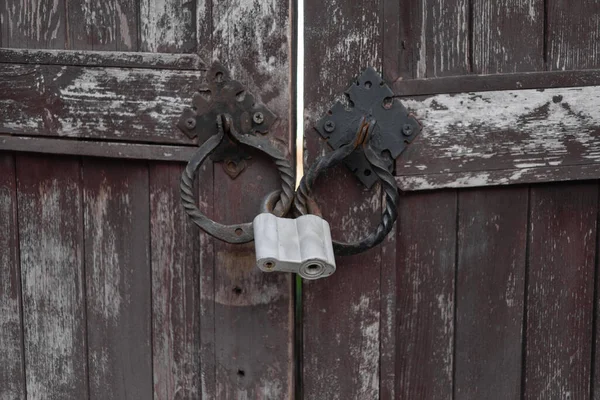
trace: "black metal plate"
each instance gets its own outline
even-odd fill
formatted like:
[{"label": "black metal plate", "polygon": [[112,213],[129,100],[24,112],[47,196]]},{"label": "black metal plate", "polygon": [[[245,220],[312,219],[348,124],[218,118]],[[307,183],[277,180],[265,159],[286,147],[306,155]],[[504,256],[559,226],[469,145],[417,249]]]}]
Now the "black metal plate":
[{"label": "black metal plate", "polygon": [[[176,125],[189,137],[193,138],[197,136],[200,145],[217,133],[217,115],[226,113],[232,116],[233,123],[238,132],[251,135],[266,134],[277,119],[276,115],[263,104],[256,102],[254,97],[240,82],[231,79],[229,72],[222,64],[215,62],[207,73],[208,87],[199,89],[193,96],[193,107],[185,109]],[[216,162],[226,160],[231,161],[237,164],[251,157],[244,149],[226,137],[221,144],[217,147],[211,155],[211,159]]]},{"label": "black metal plate", "polygon": [[[421,131],[421,126],[415,117],[410,114],[399,99],[393,97],[393,92],[373,68],[367,68],[345,92],[349,96],[350,107],[346,108],[342,103],[338,102],[334,105],[325,117],[318,121],[315,127],[319,134],[326,139],[332,148],[336,149],[353,140],[361,121],[364,117],[375,119],[376,123],[368,143],[377,153],[384,156],[388,153],[388,168],[392,173],[394,161],[406,147]],[[377,176],[371,171],[370,165],[360,148],[345,160],[346,165],[366,187],[371,188],[377,180]]]}]

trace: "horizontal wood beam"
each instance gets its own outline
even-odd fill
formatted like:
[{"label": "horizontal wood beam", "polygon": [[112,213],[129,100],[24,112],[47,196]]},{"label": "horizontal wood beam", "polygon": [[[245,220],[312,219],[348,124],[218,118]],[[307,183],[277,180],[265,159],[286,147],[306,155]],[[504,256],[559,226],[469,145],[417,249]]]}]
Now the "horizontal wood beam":
[{"label": "horizontal wood beam", "polygon": [[0,63],[19,64],[62,65],[74,66],[107,67],[145,68],[160,69],[199,70],[207,70],[207,65],[197,54],[180,54],[137,52],[86,51],[26,49],[0,48]]},{"label": "horizontal wood beam", "polygon": [[190,139],[177,129],[176,125],[182,111],[191,105],[191,97],[204,83],[205,71],[135,68],[129,68],[17,64],[0,64],[0,133],[8,134],[82,138],[94,140],[109,140],[194,145],[195,141]]},{"label": "horizontal wood beam", "polygon": [[85,141],[69,139],[13,136],[0,136],[0,151],[32,152],[37,153],[100,157],[112,158],[167,161],[186,162],[190,160],[193,154],[197,151],[196,147],[188,146],[166,145],[98,141]]},{"label": "horizontal wood beam", "polygon": [[552,71],[483,75],[466,75],[424,79],[397,80],[391,85],[394,92],[398,97],[444,94],[509,90],[542,89],[589,86],[600,86],[600,70],[579,70],[577,71]]},{"label": "horizontal wood beam", "polygon": [[398,185],[403,190],[413,190],[500,185],[561,180],[600,179],[600,86],[536,90],[514,90],[436,95],[427,97],[403,99],[403,103],[416,115],[423,125],[423,130],[397,161],[396,172]]}]

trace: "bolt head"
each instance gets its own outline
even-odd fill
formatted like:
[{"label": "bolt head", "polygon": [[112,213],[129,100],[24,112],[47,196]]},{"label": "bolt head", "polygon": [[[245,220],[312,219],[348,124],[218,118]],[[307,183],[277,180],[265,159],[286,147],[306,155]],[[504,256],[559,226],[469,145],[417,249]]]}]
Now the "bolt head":
[{"label": "bolt head", "polygon": [[332,121],[330,120],[325,122],[324,127],[325,131],[329,133],[333,132],[335,129],[335,123]]},{"label": "bolt head", "polygon": [[404,124],[402,131],[405,136],[410,136],[412,133],[412,126],[409,124]]},{"label": "bolt head", "polygon": [[253,116],[253,121],[257,124],[262,124],[264,121],[264,117],[263,113],[259,112],[255,112]]},{"label": "bolt head", "polygon": [[187,128],[190,129],[191,129],[195,128],[196,124],[196,119],[194,118],[188,118],[185,123]]}]

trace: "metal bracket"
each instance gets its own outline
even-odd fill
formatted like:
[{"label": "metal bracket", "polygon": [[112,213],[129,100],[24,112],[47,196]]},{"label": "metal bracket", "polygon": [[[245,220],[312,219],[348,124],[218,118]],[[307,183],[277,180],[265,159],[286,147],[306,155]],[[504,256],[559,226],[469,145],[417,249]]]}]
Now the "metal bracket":
[{"label": "metal bracket", "polygon": [[[421,131],[421,126],[415,117],[409,113],[400,100],[394,97],[394,93],[373,68],[367,68],[345,92],[349,99],[349,108],[339,101],[334,105],[325,117],[318,121],[315,128],[333,149],[337,149],[353,140],[363,118],[375,119],[375,125],[367,145],[378,155],[384,156],[387,169],[392,173],[394,165],[394,160],[403,152],[406,147]],[[346,165],[368,189],[379,179],[373,172],[363,150],[359,148],[343,161]]]},{"label": "metal bracket", "polygon": [[[221,64],[215,61],[207,73],[207,86],[198,90],[194,95],[192,101],[193,107],[184,110],[178,122],[177,126],[190,138],[198,137],[199,145],[203,144],[210,138],[219,132],[215,122],[219,114],[230,114],[235,128],[239,133],[246,135],[263,135],[267,133],[278,117],[263,104],[256,102],[254,97],[242,83],[231,79],[229,71]],[[210,157],[215,162],[223,161],[223,169],[233,180],[246,168],[246,160],[251,158],[249,153],[229,138],[225,138],[213,152]]]}]

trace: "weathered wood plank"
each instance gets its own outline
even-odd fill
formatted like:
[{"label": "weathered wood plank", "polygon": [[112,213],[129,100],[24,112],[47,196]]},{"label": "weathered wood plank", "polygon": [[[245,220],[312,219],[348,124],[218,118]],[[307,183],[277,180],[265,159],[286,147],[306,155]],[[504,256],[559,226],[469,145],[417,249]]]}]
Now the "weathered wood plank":
[{"label": "weathered wood plank", "polygon": [[519,399],[521,394],[522,339],[528,208],[528,189],[522,187],[467,190],[458,192],[458,266],[456,286],[456,344],[455,399]]},{"label": "weathered wood plank", "polygon": [[[600,86],[562,89],[485,92],[434,96],[423,99],[405,99],[404,102],[423,124],[423,131],[399,158],[396,167],[397,180],[402,190],[446,187],[479,186],[537,181],[535,170],[539,169],[543,179],[554,179],[546,176],[557,168],[571,167],[570,173],[577,167],[584,169],[586,165],[597,165],[600,160]],[[571,179],[582,178],[576,173]]]},{"label": "weathered wood plank", "polygon": [[457,191],[427,192],[403,196],[399,211],[398,234],[396,238],[397,248],[397,285],[395,289],[397,307],[396,322],[396,398],[411,399],[453,399],[455,280]]},{"label": "weathered wood plank", "polygon": [[[381,247],[352,257],[337,257],[338,272],[325,280],[303,282],[303,359],[302,363],[303,395],[305,399],[377,399],[380,394],[379,360],[380,356],[380,323],[381,303],[380,299]],[[326,145],[318,139],[312,125],[325,114],[334,101],[334,96],[341,95],[355,76],[367,65],[380,69],[382,64],[382,22],[378,2],[373,0],[324,2],[312,0],[305,2],[305,99],[306,141],[304,165],[306,169],[318,155],[327,150]],[[333,237],[339,240],[357,240],[378,223],[380,215],[381,195],[378,189],[365,193],[359,182],[343,168],[339,167],[323,175],[314,188],[315,199],[322,208],[324,217],[331,223]]]},{"label": "weathered wood plank", "polygon": [[473,48],[472,73],[492,73],[534,71],[544,69],[544,0],[498,0],[494,1],[474,0],[472,4],[472,33]]},{"label": "weathered wood plank", "polygon": [[196,47],[195,14],[195,3],[184,0],[140,0],[140,18],[141,46],[142,51],[171,53],[176,52],[188,53],[194,51]]},{"label": "weathered wood plank", "polygon": [[203,80],[202,72],[139,69],[102,68],[42,65],[37,66],[0,64],[0,90],[3,94],[0,104],[0,132],[14,134],[42,136],[65,136],[83,138],[193,144],[191,140],[176,128],[176,124],[183,109],[190,104],[190,98]]},{"label": "weathered wood plank", "polygon": [[[250,398],[286,399],[294,397],[293,328],[293,276],[289,274],[265,274],[256,269],[253,245],[228,245],[217,240],[203,241],[203,250],[210,259],[210,242],[214,247],[214,267],[212,280],[208,280],[209,268],[203,270],[203,294],[214,294],[212,307],[208,304],[203,304],[203,313],[214,316],[214,329],[212,335],[203,329],[203,349],[208,351],[203,360],[214,354],[214,358],[207,367],[213,367],[215,371],[203,371],[203,383],[208,398],[221,398],[225,399]],[[198,13],[204,10],[205,14],[200,20],[207,24],[198,28],[199,50],[206,51],[229,67],[234,78],[244,83],[253,94],[279,116],[280,120],[270,133],[292,149],[290,112],[293,95],[291,88],[291,60],[290,3],[278,1],[240,1],[236,2],[212,2],[208,11],[208,3],[199,2]],[[234,180],[230,179],[219,165],[214,165],[213,214],[216,220],[232,223],[252,220],[258,211],[261,198],[279,185],[276,170],[270,161],[255,157],[247,169]],[[203,31],[212,27],[211,38],[202,37]],[[207,288],[211,281],[214,288]]]},{"label": "weathered wood plank", "polygon": [[151,305],[151,269],[149,257],[150,227],[148,180],[148,171],[145,163],[104,161],[96,160],[92,163],[85,160],[83,167],[84,201],[85,249],[90,383],[90,399],[152,399]]},{"label": "weathered wood plank", "polygon": [[49,48],[60,49],[65,48],[66,16],[63,2],[58,0],[5,0],[0,3],[0,19],[2,23],[2,47],[28,48]]},{"label": "weathered wood plank", "polygon": [[453,76],[436,78],[414,79],[405,80],[401,79],[389,80],[397,96],[413,96],[460,93],[508,90],[541,89],[560,88],[584,86],[600,86],[600,70],[561,71],[528,72],[499,74]]},{"label": "weathered wood plank", "polygon": [[180,203],[179,184],[183,166],[155,162],[149,169],[150,183],[150,211],[152,282],[152,350],[155,399],[171,399],[180,398],[191,399],[200,397],[199,331],[200,325],[199,302],[198,231],[194,225],[190,224],[186,213]]},{"label": "weathered wood plank", "polygon": [[203,70],[207,68],[205,62],[195,54],[179,54],[140,52],[130,52],[63,50],[21,49],[0,49],[0,63],[58,65],[100,67],[143,68],[160,69]]},{"label": "weathered wood plank", "polygon": [[14,156],[9,153],[0,152],[0,217],[0,269],[0,400],[25,400],[25,386],[23,340],[21,283],[17,218],[17,201],[15,167]]},{"label": "weathered wood plank", "polygon": [[385,0],[383,7],[384,28],[385,34],[383,38],[384,70],[386,78],[393,81],[398,78],[407,79],[466,74],[469,70],[469,0],[422,1],[410,0]]},{"label": "weathered wood plank", "polygon": [[[152,289],[152,336],[153,380],[154,399],[198,399],[201,395],[201,333],[200,328],[201,324],[213,325],[211,320],[201,321],[200,304],[200,272],[202,267],[199,252],[199,230],[189,219],[181,204],[179,187],[183,166],[164,163],[155,163],[149,168],[151,221]],[[140,48],[144,51],[180,52],[193,50],[196,45],[195,29],[193,20],[195,3],[178,0],[141,0],[140,5]],[[212,184],[212,179],[208,182],[202,181],[203,185]]]},{"label": "weathered wood plank", "polygon": [[88,374],[86,344],[86,322],[82,218],[82,198],[80,182],[80,164],[77,160],[52,157],[17,156],[18,210],[23,309],[26,389],[27,399],[79,399],[88,397]]},{"label": "weathered wood plank", "polygon": [[590,389],[595,256],[598,203],[598,186],[595,182],[535,186],[531,190],[531,209],[528,260],[529,264],[526,313],[525,399],[546,399],[563,398],[584,399],[589,397]]},{"label": "weathered wood plank", "polygon": [[578,1],[558,0],[547,0],[547,52],[548,70],[566,70],[596,68],[600,67],[600,3],[596,0],[582,0]]},{"label": "weathered wood plank", "polygon": [[178,161],[187,162],[197,150],[195,146],[173,146],[151,145],[136,143],[104,142],[98,141],[82,141],[66,139],[12,136],[0,136],[0,149],[9,151],[72,155],[129,159],[138,159],[168,161]]}]

